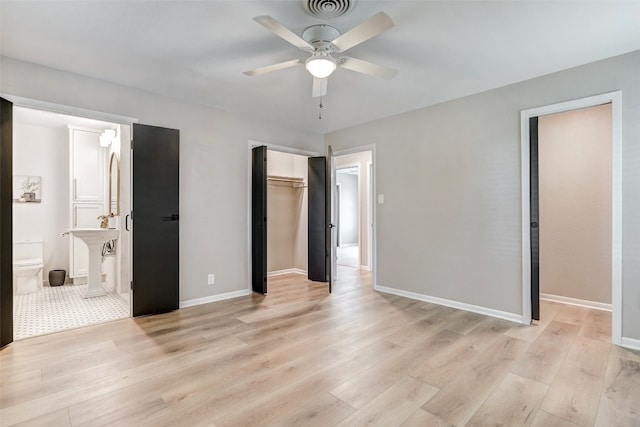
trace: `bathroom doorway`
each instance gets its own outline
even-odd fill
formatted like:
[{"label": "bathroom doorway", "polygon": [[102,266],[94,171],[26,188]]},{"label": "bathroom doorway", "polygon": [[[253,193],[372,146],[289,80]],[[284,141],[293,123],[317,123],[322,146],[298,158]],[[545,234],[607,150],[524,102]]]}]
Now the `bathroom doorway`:
[{"label": "bathroom doorway", "polygon": [[12,212],[13,334],[15,340],[81,327],[131,316],[130,274],[131,268],[129,235],[125,232],[105,241],[99,249],[101,268],[97,290],[91,293],[89,281],[89,251],[84,239],[67,230],[86,228],[99,228],[102,221],[108,229],[122,230],[122,219],[130,212],[130,125],[87,118],[19,106],[13,106],[13,181]]}]

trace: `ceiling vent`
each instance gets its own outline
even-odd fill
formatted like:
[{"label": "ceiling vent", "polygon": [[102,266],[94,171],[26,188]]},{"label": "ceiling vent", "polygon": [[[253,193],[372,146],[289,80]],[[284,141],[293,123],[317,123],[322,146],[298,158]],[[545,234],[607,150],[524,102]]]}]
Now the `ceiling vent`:
[{"label": "ceiling vent", "polygon": [[332,19],[343,15],[351,11],[354,7],[357,0],[303,0],[303,5],[306,12],[315,17],[323,19]]}]

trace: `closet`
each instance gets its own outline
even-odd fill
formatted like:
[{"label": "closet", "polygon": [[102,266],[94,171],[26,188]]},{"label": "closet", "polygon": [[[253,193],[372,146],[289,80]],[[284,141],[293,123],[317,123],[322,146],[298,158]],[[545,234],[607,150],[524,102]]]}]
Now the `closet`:
[{"label": "closet", "polygon": [[308,235],[308,216],[307,181],[308,158],[304,156],[270,150],[267,151],[267,271],[269,276],[291,273],[307,274]]}]

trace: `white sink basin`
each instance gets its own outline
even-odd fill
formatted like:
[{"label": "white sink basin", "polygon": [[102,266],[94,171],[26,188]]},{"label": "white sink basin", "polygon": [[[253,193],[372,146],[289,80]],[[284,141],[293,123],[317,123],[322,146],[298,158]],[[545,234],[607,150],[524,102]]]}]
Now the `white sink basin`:
[{"label": "white sink basin", "polygon": [[72,235],[82,240],[87,246],[89,250],[88,283],[88,289],[85,298],[105,295],[106,293],[103,287],[101,278],[102,274],[102,250],[103,244],[110,240],[118,239],[120,230],[114,229],[90,228],[77,228],[68,230]]},{"label": "white sink basin", "polygon": [[119,236],[119,230],[115,229],[91,228],[77,228],[69,230],[71,234],[83,240],[86,244],[92,243],[96,243],[103,244],[110,240],[117,239]]}]

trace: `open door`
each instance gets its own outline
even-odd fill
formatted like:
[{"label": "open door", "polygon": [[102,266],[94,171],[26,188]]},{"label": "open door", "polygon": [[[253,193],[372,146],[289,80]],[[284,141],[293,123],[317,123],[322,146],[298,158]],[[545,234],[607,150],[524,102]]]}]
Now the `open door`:
[{"label": "open door", "polygon": [[321,156],[308,158],[308,279],[314,281],[319,281],[324,282],[328,281],[328,271],[329,269],[327,251],[327,226],[328,222],[327,213],[327,194],[326,190],[327,178],[327,166],[326,157]]},{"label": "open door", "polygon": [[252,255],[252,290],[257,293],[266,294],[267,290],[267,146],[260,146],[252,149]]},{"label": "open door", "polygon": [[531,255],[531,311],[532,319],[536,320],[540,320],[540,304],[539,300],[540,296],[539,287],[539,224],[539,194],[538,171],[538,117],[531,117],[529,120],[530,144],[530,229]]},{"label": "open door", "polygon": [[12,252],[12,150],[13,142],[12,138],[13,104],[5,99],[0,98],[0,349],[13,341],[13,315]]},{"label": "open door", "polygon": [[133,237],[133,279],[132,286],[133,316],[138,316],[168,312],[179,308],[179,130],[134,124],[133,129],[132,157],[133,167],[133,203],[132,216],[134,220]]},{"label": "open door", "polygon": [[338,276],[337,267],[337,229],[336,225],[338,220],[337,217],[337,191],[336,168],[335,159],[331,145],[328,145],[328,175],[329,179],[327,187],[328,197],[329,204],[327,208],[329,221],[327,228],[330,263],[329,276],[329,282],[330,292],[332,291],[333,285]]},{"label": "open door", "polygon": [[308,201],[309,205],[308,212],[308,279],[314,281],[329,282],[329,291],[332,291],[333,276],[332,271],[333,248],[332,239],[334,226],[331,220],[333,191],[330,184],[331,180],[331,162],[327,162],[327,158],[323,156],[308,158]]}]

